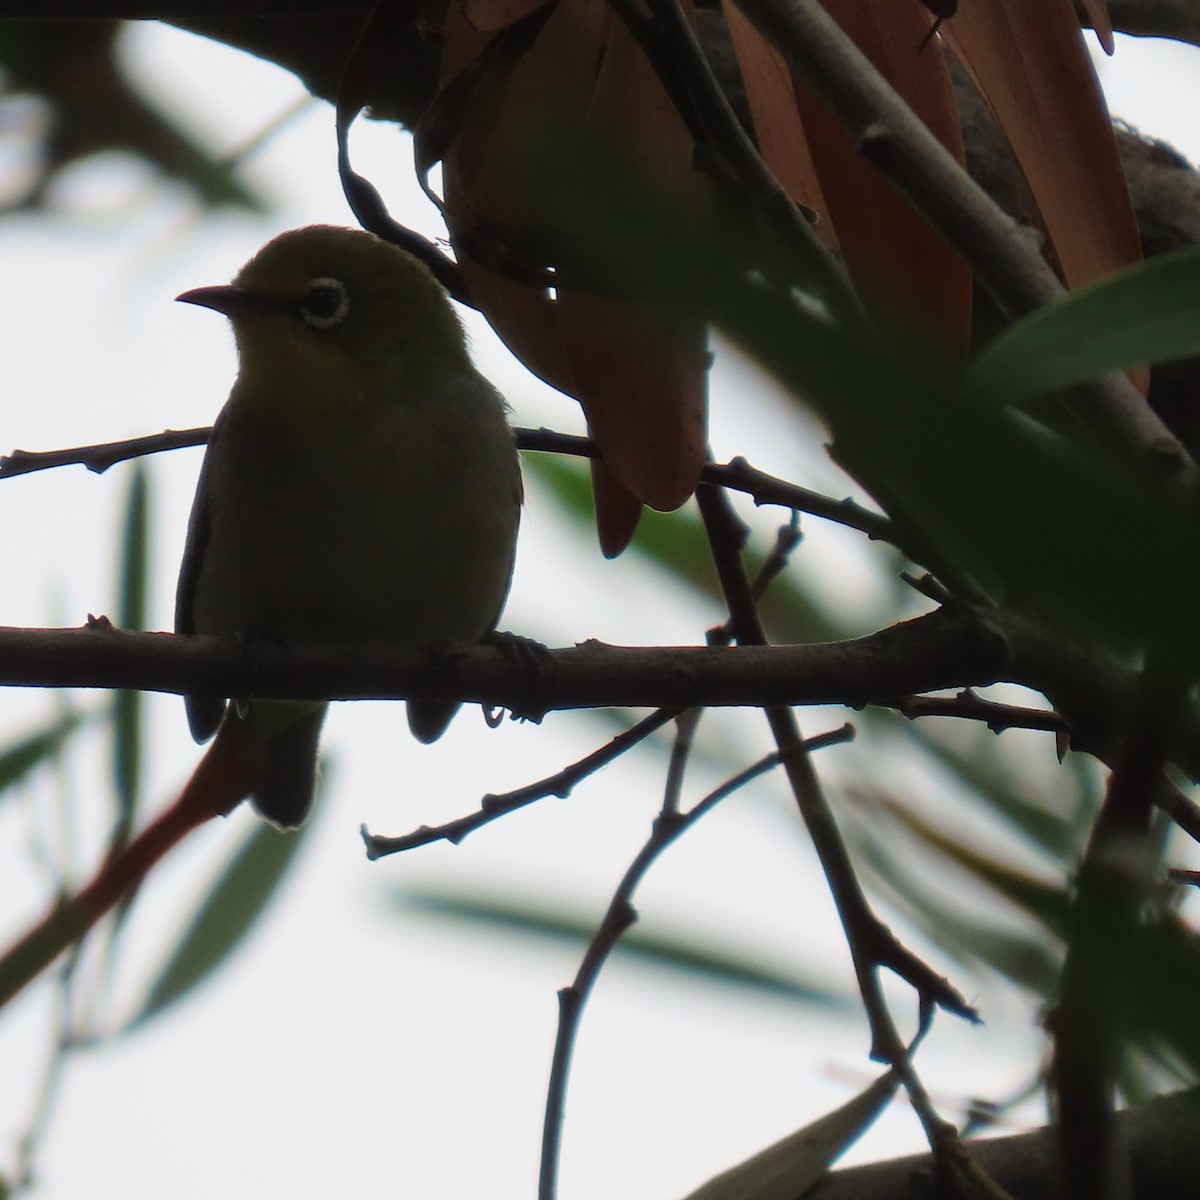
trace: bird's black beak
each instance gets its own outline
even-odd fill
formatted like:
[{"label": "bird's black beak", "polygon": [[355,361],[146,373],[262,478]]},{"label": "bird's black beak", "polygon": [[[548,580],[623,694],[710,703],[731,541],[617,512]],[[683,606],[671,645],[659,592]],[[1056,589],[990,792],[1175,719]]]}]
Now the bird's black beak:
[{"label": "bird's black beak", "polygon": [[234,285],[223,285],[196,288],[185,292],[176,297],[177,301],[209,308],[232,318],[236,316],[258,311],[263,308],[263,299],[255,293]]}]

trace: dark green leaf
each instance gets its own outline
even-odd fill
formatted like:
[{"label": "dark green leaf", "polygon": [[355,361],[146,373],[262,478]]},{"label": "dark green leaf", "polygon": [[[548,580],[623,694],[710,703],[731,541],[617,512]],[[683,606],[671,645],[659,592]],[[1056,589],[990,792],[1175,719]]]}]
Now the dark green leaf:
[{"label": "dark green leaf", "polygon": [[64,744],[86,718],[84,714],[77,712],[66,712],[56,718],[42,730],[28,736],[0,751],[0,792],[20,782],[36,768],[44,763],[51,763],[56,760]]},{"label": "dark green leaf", "polygon": [[857,1096],[838,1108],[711,1180],[688,1196],[685,1200],[798,1200],[832,1165],[871,1125],[895,1093],[899,1080],[894,1071],[888,1071]]},{"label": "dark green leaf", "polygon": [[283,879],[313,822],[297,831],[284,833],[265,823],[258,824],[204,898],[184,935],[154,982],[140,1010],[128,1024],[127,1031],[138,1028],[189,993],[220,966],[244,938]]},{"label": "dark green leaf", "polygon": [[[123,521],[120,552],[121,572],[118,602],[118,624],[122,629],[145,629],[148,590],[149,518],[150,505],[146,470],[139,459],[134,465]],[[139,799],[142,758],[142,697],[140,692],[120,689],[115,696],[113,771],[118,814],[112,847],[119,850],[127,841],[135,820]]]},{"label": "dark green leaf", "polygon": [[1042,308],[1014,324],[977,355],[965,378],[971,395],[999,404],[1020,405],[1112,371],[1200,355],[1200,247],[1157,256],[1143,263],[1125,269]]},{"label": "dark green leaf", "polygon": [[[703,525],[693,503],[669,514],[646,509],[629,549],[720,606],[724,604]],[[796,582],[795,572],[786,572],[774,579],[761,604],[762,617],[773,640],[789,642],[830,641],[863,633],[862,629],[852,629],[827,612]],[[589,476],[585,466],[546,454],[528,455],[524,461],[527,472],[550,489],[561,511],[582,528],[594,525]],[[752,546],[746,554],[747,571],[753,579],[766,558],[762,551]]]},{"label": "dark green leaf", "polygon": [[[636,926],[619,941],[616,954],[628,961],[635,959],[654,966],[703,977],[712,982],[731,985],[813,1006],[844,1010],[853,1004],[851,996],[816,980],[779,972],[738,955],[724,953],[707,944],[641,932]],[[406,889],[395,894],[395,903],[403,908],[465,924],[498,927],[517,934],[584,947],[596,932],[596,922],[564,914],[563,909],[504,903],[493,898]]]},{"label": "dark green leaf", "polygon": [[[1001,740],[987,730],[979,730],[968,749],[960,750],[943,741],[934,732],[924,731],[917,739],[925,751],[954,776],[959,784],[970,789],[1012,828],[1040,850],[1060,860],[1077,855],[1081,848],[1081,840],[1086,834],[1086,827],[1073,811],[1064,815],[1054,812],[1039,796],[1031,794],[995,747],[1001,746]],[[1065,780],[1057,780],[1060,789]]]},{"label": "dark green leaf", "polygon": [[1030,873],[996,857],[985,855],[962,840],[951,837],[895,800],[876,792],[876,803],[911,834],[1001,895],[1011,903],[1053,930],[1060,931],[1065,928],[1069,900],[1065,888],[1040,880]]}]

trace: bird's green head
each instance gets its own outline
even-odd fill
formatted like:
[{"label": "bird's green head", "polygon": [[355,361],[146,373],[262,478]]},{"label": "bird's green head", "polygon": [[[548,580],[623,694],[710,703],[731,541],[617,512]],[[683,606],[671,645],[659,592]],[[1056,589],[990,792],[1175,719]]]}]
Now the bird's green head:
[{"label": "bird's green head", "polygon": [[183,293],[178,300],[211,308],[230,317],[239,352],[238,400],[257,405],[285,407],[290,418],[339,419],[357,408],[423,392],[470,366],[463,331],[446,295],[427,268],[410,254],[364,231],[328,226],[311,226],[283,233],[267,244],[239,271],[231,285],[199,288]]}]

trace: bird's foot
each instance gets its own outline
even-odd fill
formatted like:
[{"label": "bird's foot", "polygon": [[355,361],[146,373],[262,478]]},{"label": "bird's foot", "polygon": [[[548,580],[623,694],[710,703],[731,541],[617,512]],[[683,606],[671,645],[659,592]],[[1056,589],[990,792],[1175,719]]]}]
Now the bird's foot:
[{"label": "bird's foot", "polygon": [[[530,672],[534,688],[548,680],[553,672],[553,661],[548,646],[534,639],[504,631],[492,631],[481,639],[483,643],[497,648],[512,663],[522,670]],[[545,709],[531,704],[509,708],[514,720],[539,724],[545,714]],[[485,718],[490,726],[495,727],[502,719],[502,712],[485,706]]]}]

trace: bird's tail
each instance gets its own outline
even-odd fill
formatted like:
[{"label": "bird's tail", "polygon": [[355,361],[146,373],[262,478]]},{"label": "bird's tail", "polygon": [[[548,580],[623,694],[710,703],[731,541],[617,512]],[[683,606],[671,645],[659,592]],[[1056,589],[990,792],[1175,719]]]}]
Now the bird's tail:
[{"label": "bird's tail", "polygon": [[[282,829],[296,828],[303,824],[312,806],[316,784],[319,736],[328,705],[321,705],[286,724],[283,728],[259,739],[249,796],[257,812],[263,817]],[[225,723],[243,720],[232,704]]]}]

